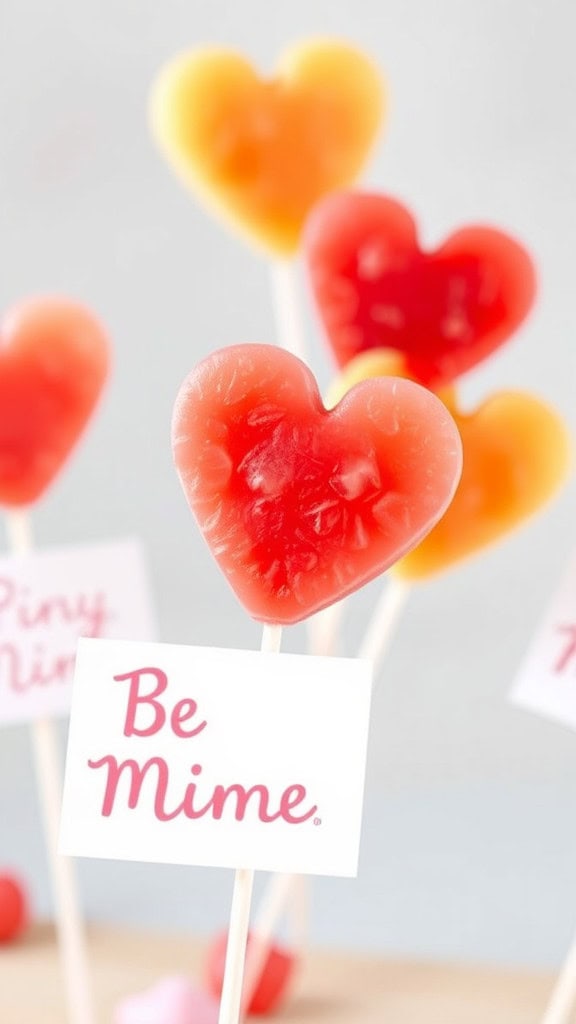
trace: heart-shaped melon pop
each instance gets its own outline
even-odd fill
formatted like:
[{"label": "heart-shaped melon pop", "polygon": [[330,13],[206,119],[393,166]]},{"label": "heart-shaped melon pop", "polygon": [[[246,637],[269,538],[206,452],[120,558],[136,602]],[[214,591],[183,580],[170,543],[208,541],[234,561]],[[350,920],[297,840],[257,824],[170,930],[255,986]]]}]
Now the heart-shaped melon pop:
[{"label": "heart-shaped melon pop", "polygon": [[8,313],[0,327],[0,506],[24,506],[36,501],[49,486],[67,458],[91,416],[108,374],[109,348],[103,330],[91,313],[79,305],[62,299],[47,298],[25,302]]},{"label": "heart-shaped melon pop", "polygon": [[304,241],[307,264],[315,299],[337,363],[342,367],[361,352],[375,348],[390,348],[403,354],[407,372],[417,381],[434,388],[450,383],[484,359],[507,340],[528,314],[535,297],[535,272],[528,252],[502,231],[480,226],[465,227],[452,234],[437,250],[425,252],[419,244],[414,219],[408,209],[384,195],[349,192],[325,198],[314,210],[307,224]]},{"label": "heart-shaped melon pop", "polygon": [[162,149],[184,179],[227,219],[232,221],[248,236],[278,254],[291,254],[298,247],[304,221],[314,204],[327,193],[351,183],[361,171],[381,121],[383,102],[381,79],[373,64],[362,54],[339,41],[309,41],[287,52],[274,79],[263,81],[244,57],[230,51],[202,50],[178,57],[162,70],[153,89],[151,109],[153,130]]},{"label": "heart-shaped melon pop", "polygon": [[414,383],[394,378],[366,381],[354,388],[332,412],[324,408],[312,373],[299,359],[272,345],[243,345],[221,350],[202,362],[185,381],[176,401],[173,424],[173,454],[187,499],[210,549],[241,602],[256,620],[282,624],[296,623],[350,593],[379,574],[416,545],[440,518],[452,498],[461,470],[461,442],[451,416],[436,396]]},{"label": "heart-shaped melon pop", "polygon": [[499,392],[487,399],[474,413],[454,415],[462,440],[464,457],[462,477],[451,505],[441,520],[421,543],[394,567],[395,573],[403,579],[417,581],[438,573],[471,556],[505,536],[542,508],[562,486],[568,475],[571,462],[571,443],[565,423],[553,409],[534,396],[519,392]]},{"label": "heart-shaped melon pop", "polygon": [[[518,392],[503,392],[493,395],[474,412],[466,414],[457,409],[454,389],[444,389],[442,396],[454,418],[463,442],[463,472],[453,500],[443,517],[422,542],[394,566],[393,573],[407,580],[418,581],[448,569],[500,539],[541,508],[560,489],[569,471],[571,447],[567,429],[561,417],[550,407],[531,395]],[[386,350],[376,350],[353,359],[334,382],[329,392],[329,401],[337,401],[361,380],[391,374],[403,375],[402,358]]]}]

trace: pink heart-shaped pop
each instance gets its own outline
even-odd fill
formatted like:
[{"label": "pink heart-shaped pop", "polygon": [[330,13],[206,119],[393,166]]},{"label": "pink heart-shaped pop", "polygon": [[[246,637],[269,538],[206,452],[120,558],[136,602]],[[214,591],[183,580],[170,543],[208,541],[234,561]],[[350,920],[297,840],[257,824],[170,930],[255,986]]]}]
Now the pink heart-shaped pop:
[{"label": "pink heart-shaped pop", "polygon": [[113,1024],[218,1024],[219,1004],[211,995],[198,988],[187,977],[171,976],[161,980],[157,984],[141,993],[126,998],[116,1007]]},{"label": "pink heart-shaped pop", "polygon": [[244,345],[215,352],[192,372],[180,390],[173,419],[173,451],[186,497],[212,553],[247,611],[259,621],[283,624],[296,623],[358,589],[415,547],[444,513],[453,496],[461,472],[461,444],[457,428],[445,407],[431,392],[405,379],[381,378],[364,381],[352,389],[333,411],[324,409],[313,375],[299,359],[271,345]]}]

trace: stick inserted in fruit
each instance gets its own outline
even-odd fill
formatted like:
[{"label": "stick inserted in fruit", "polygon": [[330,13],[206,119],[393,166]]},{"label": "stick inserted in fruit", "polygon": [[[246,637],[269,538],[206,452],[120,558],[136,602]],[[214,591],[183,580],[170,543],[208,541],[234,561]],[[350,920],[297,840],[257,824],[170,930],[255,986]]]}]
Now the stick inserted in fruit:
[{"label": "stick inserted in fruit", "polygon": [[[173,454],[187,500],[209,548],[242,604],[251,616],[265,624],[264,644],[278,638],[279,626],[293,624],[345,597],[384,571],[414,547],[436,523],[452,499],[461,471],[461,443],[449,411],[430,391],[403,379],[363,381],[331,412],[323,406],[315,380],[305,364],[286,352],[267,345],[244,345],[221,350],[202,362],[185,381],[176,400],[173,423]],[[220,1017],[221,1024],[235,1024],[239,1019],[251,889],[250,873],[240,870],[236,876]]]}]

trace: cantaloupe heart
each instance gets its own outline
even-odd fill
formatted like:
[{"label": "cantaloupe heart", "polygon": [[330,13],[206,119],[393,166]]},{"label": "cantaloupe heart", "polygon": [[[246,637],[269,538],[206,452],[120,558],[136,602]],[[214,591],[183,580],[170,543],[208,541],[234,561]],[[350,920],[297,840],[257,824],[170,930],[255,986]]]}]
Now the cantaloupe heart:
[{"label": "cantaloupe heart", "polygon": [[570,468],[570,442],[564,422],[556,412],[533,396],[518,392],[503,392],[494,395],[482,404],[477,411],[468,415],[455,415],[463,446],[463,472],[454,499],[442,518],[424,540],[395,566],[394,572],[403,579],[417,581],[449,568],[504,536],[541,508],[562,485]]},{"label": "cantaloupe heart", "polygon": [[381,78],[367,57],[342,43],[312,40],[288,52],[275,78],[263,81],[245,58],[233,52],[213,50],[195,52],[178,57],[161,71],[153,89],[151,109],[154,134],[165,154],[185,180],[224,215],[255,240],[279,255],[292,253],[299,245],[304,220],[315,203],[327,193],[352,182],[363,167],[381,121],[383,101]]}]

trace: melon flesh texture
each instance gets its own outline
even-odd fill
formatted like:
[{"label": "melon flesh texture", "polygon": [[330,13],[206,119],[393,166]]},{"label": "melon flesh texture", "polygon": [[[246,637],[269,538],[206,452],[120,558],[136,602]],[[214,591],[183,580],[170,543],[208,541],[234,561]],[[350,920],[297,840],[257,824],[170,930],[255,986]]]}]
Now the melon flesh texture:
[{"label": "melon flesh texture", "polygon": [[416,225],[410,211],[385,195],[351,192],[331,195],[317,206],[306,225],[305,252],[313,292],[336,360],[341,369],[362,352],[388,348],[402,354],[407,375],[433,389],[450,384],[495,351],[523,322],[535,300],[535,272],[529,253],[508,234],[482,225],[462,227],[434,251],[424,251],[418,241]]},{"label": "melon flesh texture", "polygon": [[438,520],[451,499],[460,474],[461,448],[458,432],[447,410],[434,395],[414,383],[394,378],[367,381],[355,387],[333,411],[324,410],[314,378],[304,364],[287,353],[270,346],[239,346],[218,352],[199,366],[184,384],[176,404],[173,436],[175,459],[187,498],[216,560],[249,613],[263,622],[294,623],[345,596],[383,571],[414,547]]},{"label": "melon flesh texture", "polygon": [[0,326],[0,505],[8,507],[27,506],[38,500],[49,487],[67,459],[91,417],[107,377],[110,359],[108,342],[101,327],[89,311],[67,300],[47,298],[27,301],[11,311]]}]

